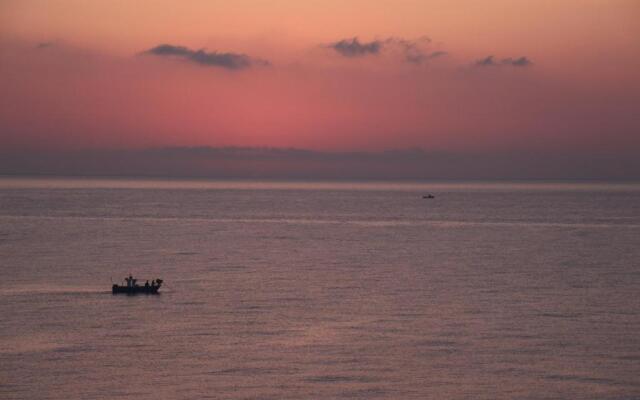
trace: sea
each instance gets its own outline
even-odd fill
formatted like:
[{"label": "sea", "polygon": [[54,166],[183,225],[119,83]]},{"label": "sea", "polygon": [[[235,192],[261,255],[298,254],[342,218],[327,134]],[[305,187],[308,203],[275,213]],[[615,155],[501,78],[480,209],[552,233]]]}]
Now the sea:
[{"label": "sea", "polygon": [[[523,182],[361,182],[239,181],[0,177],[0,399],[630,399],[640,399],[640,183]],[[159,295],[113,295],[110,287],[131,274],[142,282],[158,278],[165,280]]]}]

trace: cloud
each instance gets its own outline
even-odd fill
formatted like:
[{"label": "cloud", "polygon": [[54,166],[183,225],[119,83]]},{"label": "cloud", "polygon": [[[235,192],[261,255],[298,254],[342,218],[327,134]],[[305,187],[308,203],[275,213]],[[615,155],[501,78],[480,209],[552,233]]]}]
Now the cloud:
[{"label": "cloud", "polygon": [[523,67],[531,65],[532,63],[528,58],[523,56],[515,59],[509,58],[502,60],[503,64],[512,65],[510,66],[519,67]]},{"label": "cloud", "polygon": [[343,56],[348,57],[359,57],[371,54],[378,54],[382,51],[383,44],[380,40],[376,40],[366,43],[361,43],[357,37],[350,39],[344,39],[333,43],[327,46]]},{"label": "cloud", "polygon": [[495,56],[491,55],[483,59],[477,60],[475,64],[477,66],[482,66],[480,67],[489,66],[494,66],[499,65],[494,61],[494,57]]},{"label": "cloud", "polygon": [[35,46],[37,50],[38,49],[42,49],[50,47],[51,47],[55,44],[52,42],[40,42]]},{"label": "cloud", "polygon": [[496,61],[494,55],[490,55],[485,58],[476,61],[475,65],[479,67],[504,66],[521,67],[525,67],[529,66],[533,64],[528,58],[523,56],[518,58],[505,58],[499,61]]},{"label": "cloud", "polygon": [[208,52],[203,49],[195,50],[190,49],[184,46],[179,46],[167,44],[162,44],[143,52],[143,54],[149,54],[159,56],[168,56],[179,57],[200,65],[218,67],[233,70],[245,69],[255,65],[260,66],[267,66],[271,64],[268,61],[260,59],[252,58],[247,55],[239,53],[223,52]]},{"label": "cloud", "polygon": [[413,64],[421,64],[432,59],[447,55],[446,51],[431,51],[426,48],[432,41],[429,37],[424,36],[414,40],[395,37],[374,40],[370,42],[360,42],[358,38],[345,39],[332,43],[327,46],[345,57],[352,58],[370,55],[378,55],[384,53],[392,53],[402,58],[403,61]]},{"label": "cloud", "polygon": [[389,48],[396,48],[403,55],[404,61],[414,64],[421,64],[432,59],[447,55],[447,52],[443,51],[431,51],[426,48],[432,41],[429,37],[424,36],[415,40],[408,40],[408,39],[392,37],[387,39],[385,42]]},{"label": "cloud", "polygon": [[415,64],[420,64],[429,60],[447,55],[448,53],[444,51],[438,51],[430,52],[426,53],[418,51],[412,51],[407,53],[405,58],[407,62]]},{"label": "cloud", "polygon": [[157,55],[168,55],[185,56],[190,56],[193,52],[193,51],[183,46],[177,46],[166,44],[162,44],[157,46],[146,51],[146,53]]}]

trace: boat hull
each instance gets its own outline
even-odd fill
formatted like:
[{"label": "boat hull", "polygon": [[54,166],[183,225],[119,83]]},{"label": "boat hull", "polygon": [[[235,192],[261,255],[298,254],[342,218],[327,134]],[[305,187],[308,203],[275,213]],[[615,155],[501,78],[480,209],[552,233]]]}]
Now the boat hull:
[{"label": "boat hull", "polygon": [[158,295],[160,286],[137,286],[133,287],[121,286],[114,284],[112,287],[112,294],[125,294],[132,295],[139,294]]}]

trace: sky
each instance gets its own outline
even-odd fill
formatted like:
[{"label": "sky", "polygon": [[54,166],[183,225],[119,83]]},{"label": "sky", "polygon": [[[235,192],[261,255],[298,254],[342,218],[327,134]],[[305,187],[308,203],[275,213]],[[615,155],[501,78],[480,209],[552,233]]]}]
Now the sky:
[{"label": "sky", "polygon": [[[184,158],[190,148],[261,148],[300,149],[325,154],[375,154],[410,149],[428,154],[451,154],[458,166],[466,154],[472,161],[468,176],[492,159],[503,157],[485,176],[505,177],[504,167],[524,172],[522,178],[537,177],[534,169],[549,160],[544,177],[640,179],[636,161],[640,155],[640,4],[637,0],[462,0],[326,1],[312,0],[157,1],[92,0],[1,0],[0,5],[0,154],[0,173],[45,173],[60,166],[60,159],[74,157],[85,160],[63,171],[83,174],[88,154],[123,152],[144,157],[146,149],[174,148]],[[432,176],[402,169],[391,176]],[[35,170],[32,165],[45,153],[50,162]],[[286,167],[294,169],[306,160],[292,161]],[[252,168],[243,156],[237,163],[245,163],[247,172]],[[592,165],[583,174],[579,171],[591,160]],[[109,159],[101,171],[109,171]]]}]

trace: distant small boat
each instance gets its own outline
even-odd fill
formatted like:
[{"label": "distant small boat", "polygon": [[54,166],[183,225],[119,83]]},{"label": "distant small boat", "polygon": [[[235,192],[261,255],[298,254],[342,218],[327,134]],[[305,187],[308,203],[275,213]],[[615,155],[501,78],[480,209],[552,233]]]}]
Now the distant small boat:
[{"label": "distant small boat", "polygon": [[129,277],[124,279],[127,285],[122,285],[112,284],[112,294],[126,294],[130,295],[139,294],[159,294],[158,291],[163,283],[163,279],[154,279],[150,285],[148,280],[144,285],[138,285],[137,280],[130,275]]},{"label": "distant small boat", "polygon": [[429,195],[423,195],[422,198],[425,199],[431,199],[435,198],[435,196],[431,194],[427,194]]}]

